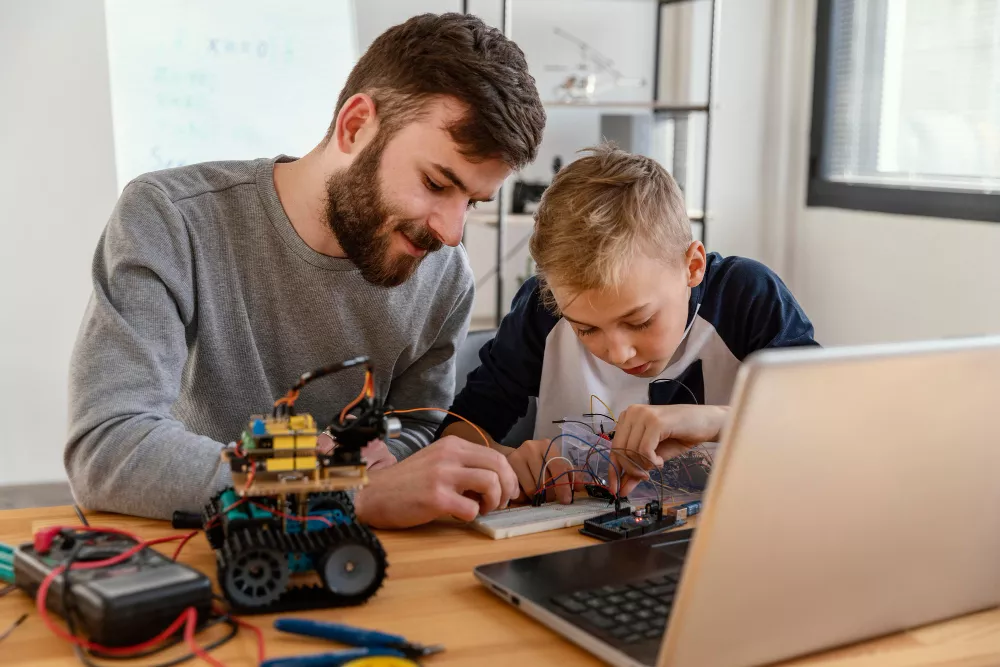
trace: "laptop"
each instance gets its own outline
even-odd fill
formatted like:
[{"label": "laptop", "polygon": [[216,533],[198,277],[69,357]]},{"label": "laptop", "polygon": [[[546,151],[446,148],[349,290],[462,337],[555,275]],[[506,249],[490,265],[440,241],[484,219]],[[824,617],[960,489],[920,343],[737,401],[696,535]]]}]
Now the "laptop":
[{"label": "laptop", "polygon": [[1000,597],[1000,337],[850,348],[765,351],[748,358],[737,379],[729,425],[723,434],[697,528],[479,566],[474,576],[501,598],[612,665],[668,667],[739,666],[773,662],[996,606]]}]

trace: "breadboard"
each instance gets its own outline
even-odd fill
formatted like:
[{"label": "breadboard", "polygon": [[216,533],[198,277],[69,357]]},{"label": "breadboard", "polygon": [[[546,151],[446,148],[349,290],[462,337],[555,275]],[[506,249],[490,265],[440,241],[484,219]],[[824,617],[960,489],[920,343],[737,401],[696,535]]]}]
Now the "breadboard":
[{"label": "breadboard", "polygon": [[578,498],[571,504],[547,503],[538,507],[526,506],[497,511],[477,518],[472,523],[474,528],[495,539],[502,539],[580,525],[588,519],[612,510],[613,506],[606,500],[587,498]]}]

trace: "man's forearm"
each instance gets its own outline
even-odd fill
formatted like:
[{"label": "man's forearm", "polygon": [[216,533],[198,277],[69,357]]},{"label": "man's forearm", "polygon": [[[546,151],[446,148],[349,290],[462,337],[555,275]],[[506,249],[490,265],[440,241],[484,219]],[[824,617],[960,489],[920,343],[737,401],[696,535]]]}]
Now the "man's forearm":
[{"label": "man's forearm", "polygon": [[436,424],[424,424],[407,419],[402,421],[403,428],[398,438],[390,439],[386,441],[387,448],[398,461],[405,459],[431,443],[436,430]]},{"label": "man's forearm", "polygon": [[122,513],[168,520],[175,510],[199,511],[212,496],[231,483],[230,472],[221,463],[219,455],[222,444],[186,431],[179,422],[153,417],[133,416],[114,423],[110,420],[84,434],[71,439],[65,453],[66,468],[74,495],[79,503],[89,509]]}]

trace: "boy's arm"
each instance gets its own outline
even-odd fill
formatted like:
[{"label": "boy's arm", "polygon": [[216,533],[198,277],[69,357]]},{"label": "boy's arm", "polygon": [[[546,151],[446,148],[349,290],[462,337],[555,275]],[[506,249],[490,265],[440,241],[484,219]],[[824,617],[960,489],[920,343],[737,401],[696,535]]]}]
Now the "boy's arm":
[{"label": "boy's arm", "polygon": [[187,431],[170,413],[179,394],[183,369],[187,358],[186,329],[194,321],[195,307],[190,243],[182,217],[162,190],[138,181],[126,187],[100,241],[93,263],[93,293],[80,329],[70,364],[69,435],[63,459],[76,500],[88,508],[168,519],[174,510],[197,510],[214,493],[230,482],[229,472],[218,458],[222,444]]},{"label": "boy's arm", "polygon": [[[486,445],[499,452],[506,455],[514,451],[514,448],[503,445],[495,441],[484,429],[475,427],[463,421],[454,421],[444,428],[441,433],[442,437],[451,436],[455,436],[472,443]],[[482,435],[485,435],[487,442],[484,442]]]},{"label": "boy's arm", "polygon": [[[538,395],[546,337],[559,319],[541,304],[537,278],[531,277],[524,283],[513,300],[511,311],[503,319],[495,337],[484,345],[479,352],[480,366],[470,373],[464,388],[455,398],[450,410],[477,425],[495,442],[501,442],[516,421],[527,413],[530,397]],[[451,427],[460,420],[447,415],[438,433],[456,433],[455,428],[464,433],[463,438],[472,442],[483,442],[477,433],[466,425]]]},{"label": "boy's arm", "polygon": [[[398,410],[449,405],[454,398],[455,372],[455,356],[459,346],[465,340],[469,325],[475,292],[472,275],[468,272],[466,288],[452,307],[433,344],[427,352],[392,381],[386,400],[387,404]],[[397,460],[402,460],[426,446],[433,440],[442,420],[442,413],[435,411],[423,411],[398,415],[404,427],[400,437],[386,443],[389,450]]]}]

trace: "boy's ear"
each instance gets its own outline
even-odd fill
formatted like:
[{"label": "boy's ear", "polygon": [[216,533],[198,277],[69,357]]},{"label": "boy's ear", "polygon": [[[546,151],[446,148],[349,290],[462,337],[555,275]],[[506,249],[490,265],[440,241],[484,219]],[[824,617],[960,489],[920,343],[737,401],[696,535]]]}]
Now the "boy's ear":
[{"label": "boy's ear", "polygon": [[688,287],[694,288],[702,283],[707,266],[707,261],[705,247],[700,241],[695,240],[691,242],[685,255],[685,259],[688,273]]}]

